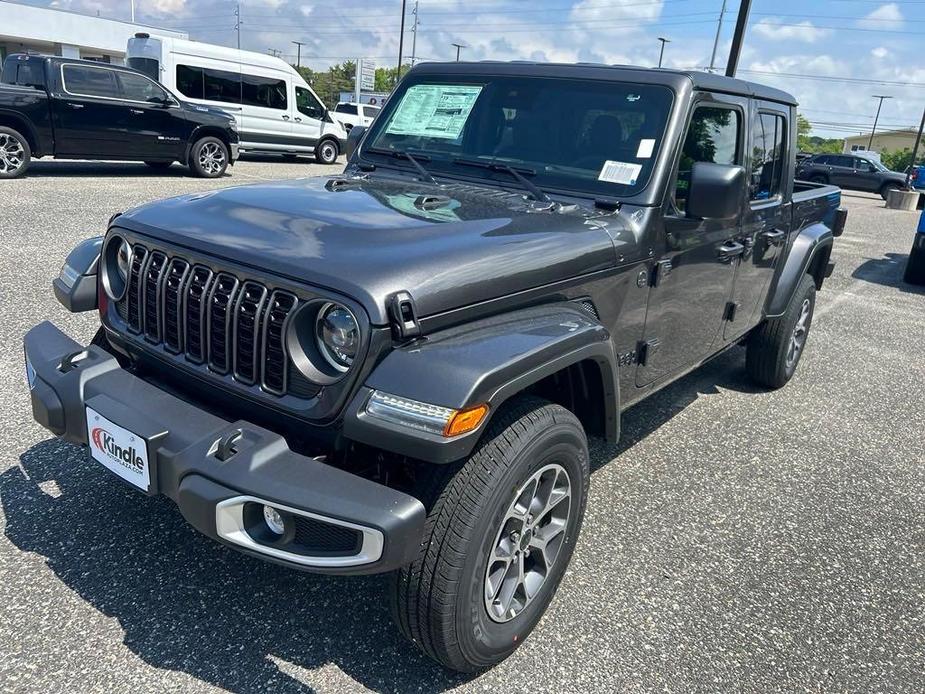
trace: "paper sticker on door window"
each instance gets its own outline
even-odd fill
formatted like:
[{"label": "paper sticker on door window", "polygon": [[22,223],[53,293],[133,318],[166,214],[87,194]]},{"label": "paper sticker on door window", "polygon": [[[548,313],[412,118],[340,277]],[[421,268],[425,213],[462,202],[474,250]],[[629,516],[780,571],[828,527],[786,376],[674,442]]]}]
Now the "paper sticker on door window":
[{"label": "paper sticker on door window", "polygon": [[635,185],[642,169],[641,165],[630,163],[607,160],[605,161],[597,180],[626,185]]},{"label": "paper sticker on door window", "polygon": [[641,139],[637,152],[636,157],[640,159],[646,159],[651,158],[654,150],[655,143],[655,139]]},{"label": "paper sticker on door window", "polygon": [[482,89],[482,86],[462,85],[414,85],[407,90],[392,117],[385,132],[389,134],[418,136],[451,139],[458,138]]}]

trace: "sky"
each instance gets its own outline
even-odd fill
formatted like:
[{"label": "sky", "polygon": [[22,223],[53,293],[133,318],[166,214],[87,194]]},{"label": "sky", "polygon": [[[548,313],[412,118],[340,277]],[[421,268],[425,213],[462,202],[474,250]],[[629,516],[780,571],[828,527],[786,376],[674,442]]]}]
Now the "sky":
[{"label": "sky", "polygon": [[[871,130],[878,101],[872,95],[889,95],[883,106],[878,130],[918,126],[925,102],[925,0],[754,0],[738,76],[793,92],[817,134],[836,138]],[[710,63],[723,0],[418,0],[415,54],[419,60],[451,60],[456,58],[454,43],[465,45],[460,54],[463,60],[493,59],[615,63],[654,66],[659,60],[660,37],[669,39],[664,58],[665,67],[702,68]],[[301,41],[301,63],[315,69],[360,56],[374,59],[379,66],[394,66],[398,60],[402,0],[328,0],[324,2],[301,2],[293,0],[241,0],[241,47],[262,52],[279,51],[284,59],[296,63],[296,41]],[[234,0],[135,0],[136,21],[188,31],[194,40],[233,46],[236,41]],[[130,17],[130,0],[25,0],[29,4],[55,7],[124,20]],[[716,60],[717,68],[725,67],[739,4],[738,0],[727,0]],[[408,0],[403,56],[410,62],[414,40],[414,0]]]}]

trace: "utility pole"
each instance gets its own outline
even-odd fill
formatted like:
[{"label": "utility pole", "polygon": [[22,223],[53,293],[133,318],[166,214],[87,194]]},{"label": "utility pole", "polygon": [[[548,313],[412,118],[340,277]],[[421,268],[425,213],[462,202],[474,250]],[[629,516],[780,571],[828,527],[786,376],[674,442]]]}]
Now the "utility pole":
[{"label": "utility pole", "polygon": [[131,0],[131,22],[135,24],[135,1]]},{"label": "utility pole", "polygon": [[241,48],[241,21],[240,2],[238,2],[234,13],[236,20],[235,29],[237,36],[237,49],[240,50]]},{"label": "utility pole", "polygon": [[721,34],[724,16],[726,12],[727,0],[723,0],[721,11],[718,22],[717,30],[716,34],[709,67],[709,71],[712,72],[715,68],[715,61]]},{"label": "utility pole", "polygon": [[418,0],[415,0],[414,7],[411,14],[414,16],[414,21],[412,29],[413,35],[411,65],[414,66],[416,61],[416,43],[419,20],[418,14],[419,6]]},{"label": "utility pole", "polygon": [[361,95],[362,65],[362,58],[356,58],[355,75],[355,102],[359,107]]},{"label": "utility pole", "polygon": [[456,47],[456,61],[459,62],[460,58],[460,51],[463,47],[464,48],[468,46],[461,44],[453,43],[450,45]]},{"label": "utility pole", "polygon": [[879,98],[879,102],[872,130],[870,136],[867,148],[869,152],[872,148],[873,141],[876,131],[883,102],[886,99],[894,98],[888,95],[871,95],[875,98]]},{"label": "utility pole", "polygon": [[402,0],[400,29],[398,61],[396,77],[396,86],[401,77],[401,73],[403,50],[403,41],[405,29],[406,0]]},{"label": "utility pole", "polygon": [[297,67],[301,67],[300,58],[301,51],[301,47],[302,45],[306,45],[305,42],[296,41],[292,41],[292,43],[297,45]]},{"label": "utility pole", "polygon": [[922,118],[915,143],[912,154],[912,158],[906,176],[905,187],[908,191],[911,189],[910,185],[913,168],[915,167],[916,157],[917,157],[923,134],[923,130],[925,130],[925,110],[923,110]]},{"label": "utility pole", "polygon": [[729,77],[735,77],[740,57],[751,6],[751,0],[741,0],[729,58],[727,65],[725,74]]},{"label": "utility pole", "polygon": [[662,66],[665,48],[666,44],[672,42],[668,39],[663,37],[659,37],[657,41],[661,42],[659,59],[658,66],[660,69]]},{"label": "utility pole", "polygon": [[281,51],[277,49],[269,48],[268,47],[267,52],[274,57],[280,57],[281,53]]}]

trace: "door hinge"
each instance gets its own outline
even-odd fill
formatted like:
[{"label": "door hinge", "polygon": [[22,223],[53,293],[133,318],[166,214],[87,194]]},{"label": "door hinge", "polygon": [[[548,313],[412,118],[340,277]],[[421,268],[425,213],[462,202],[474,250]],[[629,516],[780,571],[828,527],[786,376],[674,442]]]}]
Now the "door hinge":
[{"label": "door hinge", "polygon": [[654,267],[651,285],[654,287],[660,286],[670,275],[673,267],[671,259],[664,259],[657,261]]},{"label": "door hinge", "polygon": [[653,338],[639,343],[637,349],[637,364],[643,366],[647,366],[660,346],[660,339],[656,338]]},{"label": "door hinge", "polygon": [[735,302],[727,302],[724,312],[724,321],[734,322],[739,307],[739,303]]}]

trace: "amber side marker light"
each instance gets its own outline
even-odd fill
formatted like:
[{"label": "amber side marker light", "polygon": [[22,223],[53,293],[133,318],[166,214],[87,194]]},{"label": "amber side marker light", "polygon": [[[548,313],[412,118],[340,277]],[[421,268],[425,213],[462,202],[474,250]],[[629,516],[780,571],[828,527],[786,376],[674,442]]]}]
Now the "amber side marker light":
[{"label": "amber side marker light", "polygon": [[477,428],[484,419],[488,412],[489,408],[487,404],[481,404],[464,410],[456,411],[447,423],[442,434],[446,437],[452,437],[467,433]]}]

